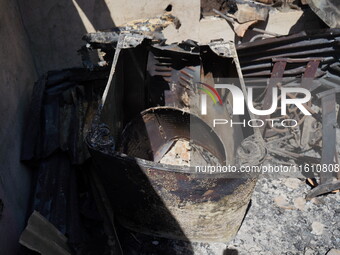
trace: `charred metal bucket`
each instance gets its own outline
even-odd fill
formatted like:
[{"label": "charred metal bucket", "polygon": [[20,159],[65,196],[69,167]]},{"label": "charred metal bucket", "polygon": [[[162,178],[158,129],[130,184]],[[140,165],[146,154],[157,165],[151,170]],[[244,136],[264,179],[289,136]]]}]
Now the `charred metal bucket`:
[{"label": "charred metal bucket", "polygon": [[[197,241],[217,241],[226,242],[235,236],[242,222],[257,178],[227,178],[226,176],[197,173],[192,165],[173,165],[162,163],[161,158],[173,147],[175,142],[181,139],[188,141],[194,146],[202,148],[203,154],[208,155],[220,164],[235,161],[237,148],[243,139],[237,139],[236,132],[223,133],[216,132],[207,124],[206,120],[199,117],[192,111],[188,112],[180,109],[181,90],[176,89],[175,78],[170,76],[177,76],[178,85],[184,79],[178,79],[178,73],[185,74],[189,80],[204,75],[200,67],[199,54],[169,49],[151,49],[142,44],[132,49],[122,50],[122,56],[133,59],[143,59],[137,69],[150,70],[144,77],[140,72],[131,72],[124,63],[126,59],[117,62],[116,71],[108,96],[110,100],[106,102],[87,138],[88,145],[97,167],[97,174],[102,183],[114,209],[117,220],[126,228],[146,234],[169,238]],[[164,79],[160,76],[163,85],[170,79],[175,89],[167,93],[162,93],[164,107],[144,107],[147,110],[138,111],[137,116],[128,120],[122,129],[124,118],[119,116],[124,110],[121,101],[131,101],[132,96],[139,98],[144,93],[145,87],[152,88],[159,80],[150,85],[153,81],[153,74],[148,59],[152,57],[158,61],[155,65],[171,71]],[[122,87],[131,88],[134,84],[126,84],[126,80],[140,81],[135,87],[139,89],[140,93],[126,93]],[[135,100],[137,109],[143,108],[142,100]],[[185,64],[173,61],[177,58],[185,59]],[[193,138],[191,133],[191,126],[194,125],[196,134]],[[145,99],[159,98],[155,93]],[[166,102],[169,102],[176,107],[169,107]],[[194,72],[187,76],[185,72]],[[124,78],[127,72],[130,77]],[[158,63],[161,60],[168,63]],[[187,87],[190,93],[190,83]],[[137,75],[132,79],[133,74]]]}]

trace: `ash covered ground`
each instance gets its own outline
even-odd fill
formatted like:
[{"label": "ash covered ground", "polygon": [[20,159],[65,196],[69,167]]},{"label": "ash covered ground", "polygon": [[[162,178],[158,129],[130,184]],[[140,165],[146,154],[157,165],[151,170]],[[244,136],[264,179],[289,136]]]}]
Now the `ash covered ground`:
[{"label": "ash covered ground", "polygon": [[[303,179],[292,178],[270,179],[260,178],[256,186],[252,198],[250,206],[243,223],[236,237],[228,243],[189,243],[177,240],[165,241],[159,238],[155,238],[145,242],[152,246],[169,246],[174,252],[167,251],[163,254],[175,254],[184,255],[188,254],[201,255],[319,255],[340,255],[340,193],[331,194],[315,198],[310,201],[304,199],[310,188]],[[158,253],[144,253],[141,255],[160,254]]]},{"label": "ash covered ground", "polygon": [[203,244],[195,243],[193,246],[195,254],[212,254],[210,255],[221,254],[243,255],[250,254],[269,254],[278,255],[283,254],[290,255],[297,254],[312,255],[327,254],[329,255],[340,254],[340,193],[331,194],[315,198],[308,202],[304,198],[310,188],[304,181],[296,178],[266,179],[263,178],[258,181],[252,198],[251,205],[242,225],[235,239],[227,244]]}]

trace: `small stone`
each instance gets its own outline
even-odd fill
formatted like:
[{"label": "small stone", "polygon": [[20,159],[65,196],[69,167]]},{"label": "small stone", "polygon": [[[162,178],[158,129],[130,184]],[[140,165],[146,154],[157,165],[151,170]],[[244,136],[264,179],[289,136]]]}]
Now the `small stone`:
[{"label": "small stone", "polygon": [[285,209],[291,209],[289,204],[287,201],[287,198],[285,196],[281,195],[274,198],[274,200],[275,204],[279,207]]},{"label": "small stone", "polygon": [[302,182],[297,178],[287,178],[284,182],[285,185],[290,188],[295,189],[299,188],[301,186]]},{"label": "small stone", "polygon": [[302,197],[298,197],[294,199],[294,206],[298,209],[302,211],[306,210],[305,209],[306,200]]},{"label": "small stone", "polygon": [[328,254],[326,255],[340,255],[340,250],[336,249],[332,249],[326,253]]},{"label": "small stone", "polygon": [[286,205],[288,205],[288,202],[286,201],[286,197],[281,195],[279,196],[278,196],[274,198],[274,202],[279,206]]},{"label": "small stone", "polygon": [[153,246],[154,245],[158,245],[159,243],[159,241],[152,241]]},{"label": "small stone", "polygon": [[312,234],[318,235],[322,235],[323,234],[324,226],[322,223],[315,221],[312,224]]}]

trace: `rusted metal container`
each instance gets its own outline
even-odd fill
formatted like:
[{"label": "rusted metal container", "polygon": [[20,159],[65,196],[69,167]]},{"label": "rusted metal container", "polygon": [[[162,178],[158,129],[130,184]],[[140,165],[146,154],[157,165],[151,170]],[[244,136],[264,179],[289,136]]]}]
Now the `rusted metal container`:
[{"label": "rusted metal container", "polygon": [[[242,222],[257,178],[230,178],[226,176],[197,173],[194,167],[162,164],[157,161],[176,139],[183,138],[201,146],[217,158],[220,163],[235,161],[237,150],[242,140],[236,131],[230,130],[224,135],[214,131],[204,119],[180,109],[185,107],[182,96],[183,80],[190,91],[190,82],[185,81],[197,77],[205,82],[211,81],[214,72],[209,71],[217,57],[208,47],[203,50],[213,56],[202,56],[208,61],[204,70],[199,58],[199,51],[186,51],[181,48],[151,48],[142,44],[133,49],[123,50],[117,65],[111,89],[108,96],[110,100],[106,102],[87,138],[87,142],[97,168],[97,174],[103,185],[114,209],[117,220],[128,229],[147,234],[163,237],[195,241],[217,241],[226,242],[235,236]],[[147,98],[143,106],[143,100],[135,100],[137,109],[152,105],[150,109],[139,112],[135,118],[126,118],[121,102],[130,101],[134,97],[141,98]],[[131,78],[132,71],[122,63],[126,61],[122,56],[133,58],[138,55],[146,57],[138,67],[147,72],[139,72],[135,79]],[[215,63],[227,72],[228,65],[221,65],[225,60],[221,58]],[[130,87],[137,87],[140,94],[126,92]],[[189,132],[194,121],[196,135],[193,137]],[[135,84],[126,84],[127,79],[123,78],[129,73],[129,81],[133,80]],[[153,107],[152,102],[158,99],[157,104],[164,107]],[[150,60],[157,62],[153,69]],[[136,85],[136,80],[145,85]],[[162,73],[162,75],[155,73],[155,69]],[[169,74],[163,74],[167,69]],[[145,90],[150,93],[145,95]],[[129,113],[134,110],[129,108]],[[232,62],[228,60],[224,64]]]},{"label": "rusted metal container", "polygon": [[[224,178],[218,175],[205,175],[195,172],[195,167],[167,165],[136,157],[132,157],[120,152],[113,150],[114,146],[113,140],[108,139],[106,127],[99,127],[89,138],[90,149],[97,166],[97,173],[105,188],[108,196],[113,205],[117,219],[124,226],[135,231],[158,236],[179,239],[187,239],[197,241],[219,241],[224,242],[230,240],[236,233],[241,223],[250,199],[256,179],[236,178]],[[134,140],[129,143],[129,152],[133,155],[140,155],[147,159],[161,153],[165,145],[177,138],[189,138],[189,120],[195,118],[179,110],[165,108],[147,110],[141,116],[150,120],[150,110],[157,116],[166,138],[162,144],[158,141],[159,146],[148,144],[141,134],[131,133],[124,138]],[[218,155],[221,150],[216,148],[223,146],[218,137],[205,122],[197,118],[199,124],[202,141],[193,141],[216,153],[221,162],[225,159],[225,155]],[[161,132],[149,126],[146,130],[146,135],[158,137]],[[153,155],[149,156],[148,152],[154,150]],[[137,125],[134,120],[130,125]],[[209,144],[202,143],[209,140]]]}]

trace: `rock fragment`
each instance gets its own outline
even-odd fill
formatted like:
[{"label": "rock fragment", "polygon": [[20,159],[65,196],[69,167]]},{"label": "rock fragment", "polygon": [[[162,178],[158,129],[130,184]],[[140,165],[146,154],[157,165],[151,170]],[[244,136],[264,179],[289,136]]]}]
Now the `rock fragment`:
[{"label": "rock fragment", "polygon": [[298,209],[302,211],[306,210],[305,209],[306,201],[303,197],[298,197],[294,199],[294,206]]},{"label": "rock fragment", "polygon": [[318,235],[322,235],[323,234],[324,226],[323,224],[317,221],[314,221],[312,224],[312,234]]}]

